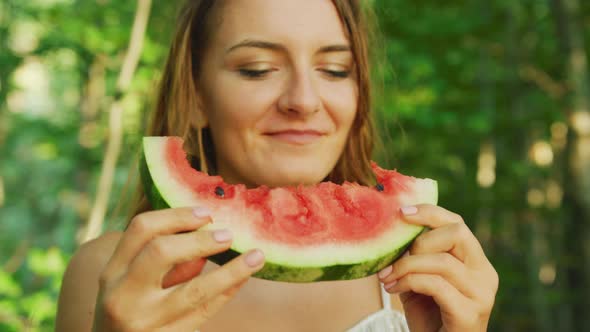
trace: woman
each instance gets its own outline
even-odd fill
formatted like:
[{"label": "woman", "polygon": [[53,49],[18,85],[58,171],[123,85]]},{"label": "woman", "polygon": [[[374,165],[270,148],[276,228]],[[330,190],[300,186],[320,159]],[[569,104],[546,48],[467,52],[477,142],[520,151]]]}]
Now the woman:
[{"label": "woman", "polygon": [[[73,258],[64,277],[57,321],[57,331],[231,331],[404,331],[408,327],[413,331],[486,331],[498,284],[498,277],[478,242],[459,216],[440,207],[427,205],[403,207],[407,222],[428,226],[432,229],[418,238],[407,255],[375,276],[357,280],[306,284],[278,283],[249,277],[264,265],[264,253],[254,249],[221,267],[208,263],[201,272],[200,258],[226,250],[232,244],[230,231],[204,232],[197,229],[209,221],[207,206],[151,211],[143,202],[124,233],[110,233],[82,246]],[[280,186],[345,180],[371,184],[369,164],[373,135],[369,117],[369,87],[366,34],[359,0],[189,0],[183,9],[164,75],[159,98],[149,135],[183,136],[201,168],[220,175],[229,183],[243,183],[251,187],[261,185]]]}]

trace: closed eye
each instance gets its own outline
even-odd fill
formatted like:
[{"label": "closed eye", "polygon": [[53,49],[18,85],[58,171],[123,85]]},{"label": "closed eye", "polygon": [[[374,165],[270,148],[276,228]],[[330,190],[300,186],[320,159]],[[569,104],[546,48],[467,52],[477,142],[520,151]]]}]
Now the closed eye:
[{"label": "closed eye", "polygon": [[264,78],[269,73],[274,70],[270,69],[260,70],[247,69],[243,68],[238,70],[239,74],[244,77],[254,79]]},{"label": "closed eye", "polygon": [[[256,70],[252,69],[242,68],[238,70],[238,71],[241,76],[252,79],[260,79],[266,77],[269,73],[273,71],[273,69]],[[342,79],[347,78],[351,75],[349,70],[338,70],[320,69],[321,72],[324,73],[330,77],[336,79]]]},{"label": "closed eye", "polygon": [[343,79],[344,78],[348,78],[350,75],[350,71],[348,70],[335,70],[321,69],[322,72],[333,78],[339,78]]}]

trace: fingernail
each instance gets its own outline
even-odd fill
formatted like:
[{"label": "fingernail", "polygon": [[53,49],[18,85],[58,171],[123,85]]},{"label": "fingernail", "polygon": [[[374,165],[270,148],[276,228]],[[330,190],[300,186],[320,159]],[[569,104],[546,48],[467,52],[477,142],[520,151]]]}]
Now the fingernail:
[{"label": "fingernail", "polygon": [[193,215],[199,218],[202,218],[210,216],[211,212],[207,207],[197,207],[193,209]]},{"label": "fingernail", "polygon": [[378,277],[381,279],[383,279],[390,275],[393,269],[391,265],[389,265],[378,273]]},{"label": "fingernail", "polygon": [[245,256],[245,260],[247,265],[251,267],[256,267],[261,264],[264,260],[264,256],[262,252],[259,249],[252,251]]},{"label": "fingernail", "polygon": [[213,233],[213,237],[217,242],[221,243],[229,241],[232,239],[232,233],[228,230],[223,229],[221,230],[215,230]]},{"label": "fingernail", "polygon": [[414,206],[405,206],[400,208],[403,214],[407,216],[416,214],[418,211],[418,209]]},{"label": "fingernail", "polygon": [[397,284],[397,280],[394,281],[384,285],[385,290],[389,291],[392,288]]}]

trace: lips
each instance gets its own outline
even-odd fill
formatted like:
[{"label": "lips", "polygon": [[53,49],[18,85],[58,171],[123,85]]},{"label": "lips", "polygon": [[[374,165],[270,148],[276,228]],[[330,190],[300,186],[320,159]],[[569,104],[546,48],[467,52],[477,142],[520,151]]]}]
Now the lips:
[{"label": "lips", "polygon": [[322,138],[326,134],[320,131],[314,130],[298,130],[290,129],[286,130],[276,131],[265,133],[265,135],[283,142],[297,145],[301,145],[310,144]]}]

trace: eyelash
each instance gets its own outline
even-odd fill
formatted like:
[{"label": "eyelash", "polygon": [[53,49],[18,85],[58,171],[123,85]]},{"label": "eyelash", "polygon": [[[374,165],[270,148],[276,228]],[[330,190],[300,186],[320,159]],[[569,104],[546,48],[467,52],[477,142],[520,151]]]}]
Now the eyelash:
[{"label": "eyelash", "polygon": [[264,70],[239,69],[238,71],[240,75],[249,78],[254,79],[258,79],[262,78],[273,70],[270,69]]},{"label": "eyelash", "polygon": [[[262,78],[272,71],[272,69],[264,70],[239,69],[238,71],[240,75],[249,78],[254,79],[258,79]],[[341,71],[321,69],[320,71],[327,74],[333,78],[337,79],[341,79],[348,78],[350,74],[350,71]]]},{"label": "eyelash", "polygon": [[344,71],[326,70],[320,70],[323,72],[329,75],[334,78],[341,79],[348,78],[350,74],[350,71]]}]

